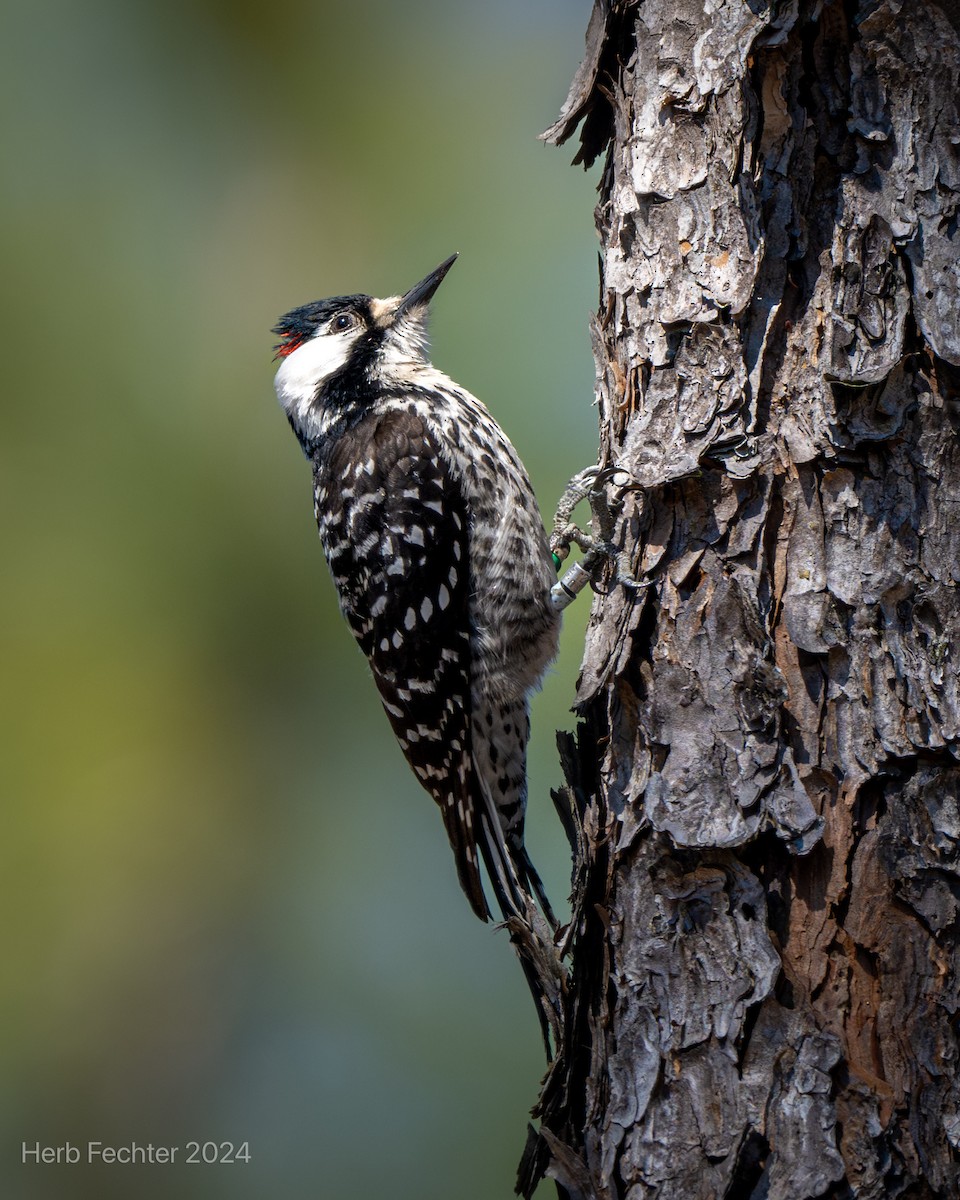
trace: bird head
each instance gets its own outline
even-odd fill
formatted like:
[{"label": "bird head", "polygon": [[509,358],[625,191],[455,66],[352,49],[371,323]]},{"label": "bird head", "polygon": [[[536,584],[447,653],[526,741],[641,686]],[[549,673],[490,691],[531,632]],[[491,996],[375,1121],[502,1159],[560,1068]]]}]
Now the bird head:
[{"label": "bird head", "polygon": [[374,398],[380,389],[413,380],[417,371],[428,364],[427,318],[432,297],[458,255],[453,255],[403,295],[380,299],[361,294],[335,297],[307,304],[285,314],[272,330],[282,339],[274,348],[280,363],[275,380],[278,397],[302,442],[318,434],[324,410],[330,415]]}]

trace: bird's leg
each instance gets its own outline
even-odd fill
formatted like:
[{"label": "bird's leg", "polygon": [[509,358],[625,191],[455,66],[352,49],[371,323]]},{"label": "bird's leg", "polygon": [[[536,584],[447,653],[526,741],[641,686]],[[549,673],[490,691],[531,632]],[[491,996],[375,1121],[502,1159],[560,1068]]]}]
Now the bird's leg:
[{"label": "bird's leg", "polygon": [[[600,572],[608,565],[613,564],[613,583],[636,589],[648,586],[632,577],[626,554],[613,544],[615,514],[607,495],[606,485],[621,471],[615,467],[592,466],[576,474],[564,490],[556,509],[549,545],[557,567],[567,558],[571,544],[578,546],[583,553],[582,561],[571,565],[550,591],[553,607],[558,611],[566,608],[589,583],[597,591]],[[589,504],[592,516],[589,534],[572,522],[574,509],[585,499]],[[632,489],[629,485],[617,490],[621,493]]]}]

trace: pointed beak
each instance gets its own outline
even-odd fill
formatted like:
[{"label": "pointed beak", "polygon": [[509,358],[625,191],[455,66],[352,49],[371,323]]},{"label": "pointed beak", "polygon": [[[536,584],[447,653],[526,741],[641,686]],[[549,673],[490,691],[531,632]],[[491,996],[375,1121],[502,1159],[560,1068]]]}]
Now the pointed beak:
[{"label": "pointed beak", "polygon": [[398,317],[403,315],[412,309],[425,306],[429,303],[445,276],[459,255],[455,253],[406,293],[401,299],[393,316]]}]

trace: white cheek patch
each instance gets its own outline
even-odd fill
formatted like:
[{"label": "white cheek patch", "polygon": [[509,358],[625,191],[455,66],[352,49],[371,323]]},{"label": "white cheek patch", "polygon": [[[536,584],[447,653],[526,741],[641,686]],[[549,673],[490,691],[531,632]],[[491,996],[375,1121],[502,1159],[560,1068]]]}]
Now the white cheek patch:
[{"label": "white cheek patch", "polygon": [[319,386],[345,364],[356,338],[321,333],[307,341],[283,359],[275,377],[275,388],[281,405],[291,418],[303,425],[308,423],[309,411]]}]

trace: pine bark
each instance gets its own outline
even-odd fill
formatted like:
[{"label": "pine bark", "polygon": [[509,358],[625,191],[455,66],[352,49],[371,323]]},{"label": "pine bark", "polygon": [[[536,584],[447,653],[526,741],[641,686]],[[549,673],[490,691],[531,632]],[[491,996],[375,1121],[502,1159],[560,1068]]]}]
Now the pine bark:
[{"label": "pine bark", "polygon": [[594,602],[578,694],[579,732],[560,741],[568,787],[558,797],[575,849],[574,923],[562,1029],[520,1175],[526,1196],[545,1173],[570,1200],[784,1200],[960,1197],[960,238],[960,19],[951,0],[595,0],[584,60],[550,140],[560,144],[579,130],[579,163],[604,158],[596,218],[602,246],[600,304],[594,328],[602,460],[619,468],[618,540],[644,590],[615,587]]}]

